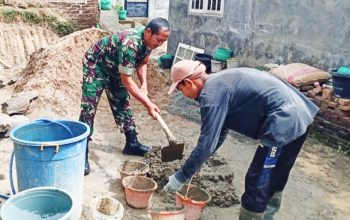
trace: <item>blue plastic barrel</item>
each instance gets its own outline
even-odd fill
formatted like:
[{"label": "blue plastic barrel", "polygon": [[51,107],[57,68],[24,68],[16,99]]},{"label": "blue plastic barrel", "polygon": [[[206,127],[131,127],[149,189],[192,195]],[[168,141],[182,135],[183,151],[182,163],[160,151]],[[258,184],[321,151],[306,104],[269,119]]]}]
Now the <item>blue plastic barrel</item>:
[{"label": "blue plastic barrel", "polygon": [[90,132],[89,128],[86,124],[76,121],[60,120],[56,121],[44,120],[38,120],[33,122],[17,127],[11,131],[10,136],[14,143],[14,151],[16,162],[17,179],[18,189],[20,191],[36,187],[47,186],[53,186],[67,191],[71,193],[75,202],[75,207],[73,207],[73,219],[79,219],[82,211],[83,187],[86,144],[86,139]]},{"label": "blue plastic barrel", "polygon": [[5,220],[39,220],[43,219],[48,220],[68,220],[72,219],[72,214],[73,210],[74,202],[71,195],[66,191],[51,187],[36,187],[38,188],[29,189],[21,192],[13,196],[4,203],[1,209],[0,215],[0,219]]}]

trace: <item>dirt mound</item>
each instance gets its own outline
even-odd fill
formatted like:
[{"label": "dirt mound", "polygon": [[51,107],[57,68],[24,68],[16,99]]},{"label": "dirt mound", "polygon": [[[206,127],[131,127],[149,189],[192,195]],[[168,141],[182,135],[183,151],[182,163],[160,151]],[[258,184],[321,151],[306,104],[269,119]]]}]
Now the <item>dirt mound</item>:
[{"label": "dirt mound", "polygon": [[48,4],[46,2],[45,0],[2,0],[4,1],[0,1],[0,5],[6,5],[16,7],[22,8],[33,7],[42,7]]},{"label": "dirt mound", "polygon": [[0,59],[4,60],[9,66],[14,67],[25,67],[28,61],[30,54],[43,47],[46,47],[54,41],[58,39],[58,36],[52,31],[42,27],[25,25],[26,24],[4,24],[0,23],[0,29],[2,30],[0,33]]},{"label": "dirt mound", "polygon": [[68,35],[60,39],[53,44],[45,48],[40,49],[30,56],[30,60],[26,68],[21,73],[21,78],[15,85],[15,91],[18,92],[35,90],[39,91],[40,95],[36,101],[32,102],[28,114],[32,117],[39,117],[72,118],[76,119],[78,115],[80,106],[79,106],[81,95],[82,65],[82,59],[87,49],[95,42],[107,33],[103,30],[91,28]]},{"label": "dirt mound", "polygon": [[[39,97],[31,103],[27,116],[33,119],[39,117],[62,118],[75,119],[79,116],[80,108],[82,73],[82,60],[85,53],[88,48],[99,39],[108,33],[100,29],[91,28],[68,35],[60,39],[53,44],[34,52],[30,57],[30,61],[26,67],[21,73],[21,79],[15,85],[15,92],[19,92],[36,90],[40,93]],[[162,107],[168,103],[169,97],[165,95],[168,87],[167,79],[158,68],[154,59],[149,66],[148,73],[148,79],[149,95],[153,101]],[[140,110],[144,111],[144,107],[137,102],[136,101],[132,108],[136,111]],[[105,103],[105,97],[101,100]]]}]

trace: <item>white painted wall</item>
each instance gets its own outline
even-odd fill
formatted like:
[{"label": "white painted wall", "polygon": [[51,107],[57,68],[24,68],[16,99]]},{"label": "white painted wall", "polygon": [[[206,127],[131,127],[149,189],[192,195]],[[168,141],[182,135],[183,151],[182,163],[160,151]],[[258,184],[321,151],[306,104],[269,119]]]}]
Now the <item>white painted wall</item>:
[{"label": "white painted wall", "polygon": [[156,17],[162,17],[166,19],[168,19],[169,9],[169,1],[171,0],[149,0],[149,19],[152,19]]}]

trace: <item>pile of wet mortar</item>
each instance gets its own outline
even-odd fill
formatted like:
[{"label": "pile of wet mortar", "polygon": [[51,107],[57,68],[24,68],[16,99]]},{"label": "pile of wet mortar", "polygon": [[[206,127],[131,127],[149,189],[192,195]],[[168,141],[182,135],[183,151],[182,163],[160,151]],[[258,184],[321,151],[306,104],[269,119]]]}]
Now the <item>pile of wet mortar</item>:
[{"label": "pile of wet mortar", "polygon": [[[204,190],[210,194],[211,200],[208,204],[208,206],[223,207],[229,207],[239,203],[239,200],[233,183],[234,173],[230,171],[227,165],[227,161],[223,158],[217,155],[213,155],[193,177],[191,184],[192,184]],[[182,160],[177,160],[169,162],[161,162],[161,154],[160,147],[153,147],[152,152],[146,155],[146,161],[149,165],[150,169],[148,176],[158,183],[158,193],[163,203],[175,203],[175,196],[169,196],[161,191],[168,181],[168,177],[181,168],[188,156],[186,153]]]}]

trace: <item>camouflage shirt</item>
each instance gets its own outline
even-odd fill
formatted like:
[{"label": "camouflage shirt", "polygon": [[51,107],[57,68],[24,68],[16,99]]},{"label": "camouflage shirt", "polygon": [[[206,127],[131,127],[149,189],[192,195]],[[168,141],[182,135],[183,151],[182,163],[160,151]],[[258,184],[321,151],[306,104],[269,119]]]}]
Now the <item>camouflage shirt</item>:
[{"label": "camouflage shirt", "polygon": [[151,49],[146,46],[144,39],[144,28],[139,28],[137,29],[132,29],[113,34],[105,37],[100,40],[89,49],[86,54],[86,61],[92,66],[91,64],[96,64],[98,65],[109,73],[116,74],[123,73],[128,75],[132,75],[136,69],[151,52]]}]

